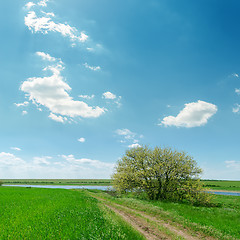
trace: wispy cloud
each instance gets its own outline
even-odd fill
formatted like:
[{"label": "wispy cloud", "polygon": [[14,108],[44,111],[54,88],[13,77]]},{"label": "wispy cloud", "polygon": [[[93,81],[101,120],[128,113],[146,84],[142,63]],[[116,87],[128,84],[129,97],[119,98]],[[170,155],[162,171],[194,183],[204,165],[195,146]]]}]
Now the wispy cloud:
[{"label": "wispy cloud", "polygon": [[74,157],[74,155],[62,155],[63,158],[68,162],[75,165],[87,165],[100,169],[100,168],[104,168],[113,169],[114,165],[115,164],[103,162],[98,160],[94,160],[86,158],[81,158],[79,159]]},{"label": "wispy cloud", "polygon": [[87,99],[89,100],[94,98],[96,96],[92,94],[93,95],[79,95],[80,98]]},{"label": "wispy cloud", "polygon": [[[53,75],[46,77],[35,77],[29,78],[23,82],[20,88],[33,103],[41,105],[46,107],[51,111],[49,117],[56,121],[62,122],[65,120],[61,117],[73,117],[92,118],[96,118],[103,114],[106,109],[98,107],[92,107],[88,106],[85,102],[81,101],[76,101],[69,95],[70,87],[64,80],[63,76],[61,74],[64,68],[62,61],[58,60],[54,65],[48,65],[43,71],[50,71]],[[51,55],[45,54],[46,55],[40,54],[46,60],[52,59]]]},{"label": "wispy cloud", "polygon": [[50,113],[49,118],[50,118],[55,121],[58,122],[65,123],[63,122],[67,121],[67,118],[66,117],[58,116],[52,113]]},{"label": "wispy cloud", "polygon": [[50,165],[51,163],[49,160],[53,158],[49,156],[45,156],[43,157],[34,157],[33,160],[33,164],[36,165]]},{"label": "wispy cloud", "polygon": [[93,71],[97,71],[102,69],[101,68],[100,66],[90,66],[89,64],[85,63],[82,65],[86,66],[84,67]]},{"label": "wispy cloud", "polygon": [[57,59],[53,57],[46,53],[42,52],[36,52],[36,55],[39,56],[44,60],[46,60],[52,62],[56,61]]},{"label": "wispy cloud", "polygon": [[18,107],[25,107],[29,105],[29,103],[30,102],[26,101],[22,103],[13,103]]},{"label": "wispy cloud", "polygon": [[15,147],[11,147],[11,149],[17,151],[21,151],[21,148]]},{"label": "wispy cloud", "polygon": [[163,118],[163,119],[159,125],[169,126],[184,127],[188,128],[195,127],[203,126],[204,125],[208,122],[209,118],[216,114],[217,110],[217,106],[213,104],[198,100],[197,102],[187,103],[184,108],[176,117],[172,116],[170,116]]},{"label": "wispy cloud", "polygon": [[[67,37],[73,42],[80,42],[82,43],[87,41],[88,37],[83,31],[79,32],[76,28],[69,25],[70,24],[63,23],[59,23],[54,21],[55,14],[53,13],[48,13],[43,11],[39,11],[38,15],[35,11],[31,10],[33,11],[29,11],[25,17],[25,25],[33,32],[37,33],[37,32],[45,34],[47,34],[50,32],[55,32],[60,33],[63,37]],[[46,1],[40,1],[37,5],[41,7],[45,7],[47,6]],[[28,10],[37,4],[30,2],[25,5],[26,6]]]},{"label": "wispy cloud", "polygon": [[239,113],[240,109],[240,105],[236,103],[234,107],[232,108],[232,112],[235,113]]},{"label": "wispy cloud", "polygon": [[114,132],[118,135],[122,137],[123,138],[119,141],[122,143],[126,143],[130,144],[127,146],[131,148],[136,147],[140,147],[141,145],[139,144],[139,140],[137,139],[142,138],[143,138],[143,135],[142,134],[138,136],[139,135],[133,132],[128,129],[124,128],[126,129],[118,129]]},{"label": "wispy cloud", "polygon": [[225,162],[227,168],[232,168],[236,170],[240,170],[240,161],[231,160],[229,161],[225,161]]},{"label": "wispy cloud", "polygon": [[106,93],[105,91],[102,95],[102,98],[108,100],[114,100],[114,103],[119,107],[122,105],[121,102],[122,97],[120,96],[117,97],[116,95],[108,91]]},{"label": "wispy cloud", "polygon": [[233,73],[232,76],[238,78],[240,76],[236,73]]},{"label": "wispy cloud", "polygon": [[27,115],[28,113],[28,112],[24,110],[23,112],[22,110],[22,115]]},{"label": "wispy cloud", "polygon": [[240,93],[240,89],[237,89],[236,87],[235,92],[236,93],[239,95]]}]

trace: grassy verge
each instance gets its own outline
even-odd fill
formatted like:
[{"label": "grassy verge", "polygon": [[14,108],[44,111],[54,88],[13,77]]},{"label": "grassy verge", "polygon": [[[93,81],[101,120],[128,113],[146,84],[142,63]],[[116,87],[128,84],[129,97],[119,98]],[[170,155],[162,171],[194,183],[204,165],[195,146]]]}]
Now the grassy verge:
[{"label": "grassy verge", "polygon": [[109,179],[1,179],[0,181],[1,181],[5,184],[20,184],[39,185],[91,185],[106,186],[110,186],[111,184],[111,180]]},{"label": "grassy verge", "polygon": [[219,190],[234,191],[240,191],[240,181],[234,181],[218,180],[202,180],[202,182],[205,188],[207,188],[215,190]]},{"label": "grassy verge", "polygon": [[86,194],[86,191],[79,191],[56,189],[18,188],[0,187],[0,239],[89,239],[144,239],[140,234],[133,229],[110,210],[105,208],[95,199]]},{"label": "grassy verge", "polygon": [[139,211],[143,211],[153,216],[158,217],[166,221],[170,221],[174,224],[179,224],[186,228],[193,230],[191,231],[199,232],[207,236],[211,236],[220,239],[240,239],[240,231],[239,227],[240,217],[240,198],[232,196],[215,196],[214,200],[218,207],[196,207],[189,205],[181,203],[177,203],[158,201],[151,201],[143,200],[132,198],[124,197],[118,198],[105,193],[95,191],[95,194],[110,201],[126,206]]}]

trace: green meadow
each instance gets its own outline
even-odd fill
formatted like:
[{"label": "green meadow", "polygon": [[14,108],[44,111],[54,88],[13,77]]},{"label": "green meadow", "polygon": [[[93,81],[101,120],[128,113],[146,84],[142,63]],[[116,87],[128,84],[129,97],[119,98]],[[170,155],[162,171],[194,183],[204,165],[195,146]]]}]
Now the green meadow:
[{"label": "green meadow", "polygon": [[0,239],[48,239],[80,239],[84,240],[97,239],[145,239],[113,212],[99,203],[96,199],[86,194],[86,191],[79,191],[56,189],[19,188],[9,187],[0,187]]},{"label": "green meadow", "polygon": [[[111,206],[116,208],[129,209],[127,214],[134,215],[139,219],[139,212],[141,212],[173,226],[177,227],[200,239],[240,239],[240,197],[236,196],[230,196],[214,195],[212,201],[214,205],[212,207],[194,206],[185,203],[164,201],[153,201],[142,199],[131,194],[127,195],[119,196],[112,191],[107,192],[96,190],[75,190],[36,188],[0,187],[0,239],[74,239],[90,240],[91,239],[146,239],[117,213],[108,207]],[[89,185],[106,185],[111,184],[111,180],[69,180],[8,180],[10,184],[33,184],[80,185],[88,184]],[[205,187],[218,190],[238,190],[239,181],[202,181]],[[162,233],[167,234],[167,239],[185,239],[175,233],[172,233],[169,229],[165,230],[160,226]],[[154,227],[154,223],[147,222],[149,228]]]},{"label": "green meadow", "polygon": [[96,185],[100,186],[102,185],[107,186],[111,185],[111,179],[0,179],[4,184],[21,184],[40,185]]},{"label": "green meadow", "polygon": [[235,181],[219,180],[202,180],[203,185],[206,189],[207,188],[215,190],[219,190],[236,191],[240,191],[240,181]]}]

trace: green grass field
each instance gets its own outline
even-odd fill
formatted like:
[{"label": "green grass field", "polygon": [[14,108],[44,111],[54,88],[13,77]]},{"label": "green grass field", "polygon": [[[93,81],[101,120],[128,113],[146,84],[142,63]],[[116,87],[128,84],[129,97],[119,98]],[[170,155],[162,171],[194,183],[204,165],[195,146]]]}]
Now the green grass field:
[{"label": "green grass field", "polygon": [[111,180],[109,179],[0,179],[4,184],[22,184],[41,185],[87,185],[110,186],[111,184]]},{"label": "green grass field", "polygon": [[205,188],[207,188],[215,190],[219,190],[236,191],[240,191],[240,181],[234,181],[218,180],[202,180],[203,183]]},{"label": "green grass field", "polygon": [[95,199],[91,197],[84,191],[78,191],[58,189],[19,188],[9,187],[0,187],[0,239],[9,239],[13,240],[18,239],[75,239],[87,240],[94,239],[144,239],[143,237],[114,213],[102,205]]},{"label": "green grass field", "polygon": [[106,199],[111,202],[130,207],[133,209],[151,214],[167,221],[169,220],[176,223],[193,230],[192,231],[200,232],[208,236],[216,237],[214,238],[219,239],[240,239],[240,197],[232,196],[224,196],[218,195],[214,196],[213,202],[217,204],[217,207],[197,207],[182,203],[177,203],[161,201],[154,201],[142,200],[130,197],[115,197],[103,192],[97,191],[92,191],[95,195]]}]

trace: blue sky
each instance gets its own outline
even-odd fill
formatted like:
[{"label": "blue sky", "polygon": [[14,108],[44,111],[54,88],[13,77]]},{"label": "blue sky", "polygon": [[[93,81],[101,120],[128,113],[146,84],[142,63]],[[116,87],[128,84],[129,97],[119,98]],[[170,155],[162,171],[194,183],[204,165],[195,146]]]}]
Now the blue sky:
[{"label": "blue sky", "polygon": [[110,178],[114,165],[127,149],[141,145],[169,147],[188,152],[204,170],[203,179],[231,179],[240,180],[239,136],[240,132],[240,31],[238,25],[240,18],[240,3],[236,1],[221,1],[209,0],[197,1],[157,0],[141,1],[137,0],[125,1],[93,0],[89,1],[63,0],[40,0],[36,1],[5,1],[1,4],[0,17],[0,50],[0,85],[0,178]]}]

